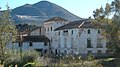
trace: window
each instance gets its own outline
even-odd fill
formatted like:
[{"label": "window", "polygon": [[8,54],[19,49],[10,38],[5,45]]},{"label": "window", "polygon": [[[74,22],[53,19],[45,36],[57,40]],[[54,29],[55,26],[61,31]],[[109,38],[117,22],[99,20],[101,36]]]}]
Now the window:
[{"label": "window", "polygon": [[65,43],[64,47],[67,48],[67,44]]},{"label": "window", "polygon": [[60,38],[58,38],[58,48],[61,48]]},{"label": "window", "polygon": [[33,46],[32,42],[30,42],[29,45],[31,48]]},{"label": "window", "polygon": [[97,41],[97,48],[100,48],[101,47],[102,49],[101,38],[98,38]]},{"label": "window", "polygon": [[52,32],[52,28],[51,26],[51,30]]},{"label": "window", "polygon": [[42,30],[42,28],[39,29],[39,34],[41,34]]},{"label": "window", "polygon": [[45,55],[47,52],[47,50],[44,50]]},{"label": "window", "polygon": [[100,34],[100,30],[98,30],[98,34]]},{"label": "window", "polygon": [[49,32],[49,27],[48,30]]},{"label": "window", "polygon": [[72,29],[71,34],[73,34],[73,30]]},{"label": "window", "polygon": [[87,51],[88,54],[92,54],[92,51],[90,50]]},{"label": "window", "polygon": [[57,49],[55,49],[55,54],[57,54]]},{"label": "window", "polygon": [[58,35],[60,35],[60,31],[59,30]]},{"label": "window", "polygon": [[67,46],[67,38],[65,36],[64,45],[65,49]]},{"label": "window", "polygon": [[47,42],[44,42],[44,46],[47,46]]},{"label": "window", "polygon": [[67,54],[67,50],[64,50],[64,53]]},{"label": "window", "polygon": [[63,33],[63,35],[68,35],[68,30],[64,30]]},{"label": "window", "polygon": [[73,54],[74,52],[72,49],[71,53]]},{"label": "window", "polygon": [[58,52],[60,53],[60,49]]},{"label": "window", "polygon": [[62,31],[65,33],[66,33],[69,31],[67,30]]},{"label": "window", "polygon": [[19,47],[22,47],[22,43],[20,42],[18,43]]},{"label": "window", "polygon": [[73,41],[73,38],[71,38],[71,48],[75,47],[74,46],[73,43],[74,45]]},{"label": "window", "polygon": [[52,39],[51,37],[51,41],[52,43]]},{"label": "window", "polygon": [[98,54],[102,54],[102,50],[98,50],[97,52]]},{"label": "window", "polygon": [[90,34],[90,29],[88,29],[88,34]]},{"label": "window", "polygon": [[89,38],[87,38],[87,48],[92,48],[91,41],[91,39]]}]

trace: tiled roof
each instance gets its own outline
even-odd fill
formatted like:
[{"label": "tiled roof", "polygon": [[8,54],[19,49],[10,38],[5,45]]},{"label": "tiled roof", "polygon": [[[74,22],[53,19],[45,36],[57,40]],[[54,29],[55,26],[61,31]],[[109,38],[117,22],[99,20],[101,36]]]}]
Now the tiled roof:
[{"label": "tiled roof", "polygon": [[98,27],[94,26],[90,20],[86,21],[84,23],[80,28],[96,28]]},{"label": "tiled roof", "polygon": [[40,36],[24,36],[23,38],[23,42],[50,42],[50,41],[47,37],[43,35],[38,35]]},{"label": "tiled roof", "polygon": [[96,27],[92,25],[90,20],[86,19],[81,20],[75,21],[69,23],[65,25],[55,29],[55,31],[58,30],[70,29],[79,28],[94,28]]},{"label": "tiled roof", "polygon": [[43,22],[45,22],[56,21],[69,21],[60,17],[54,17],[50,19]]},{"label": "tiled roof", "polygon": [[[50,42],[50,41],[47,37],[43,35],[38,35],[40,36],[23,36],[21,40],[23,40],[20,42]],[[19,42],[20,38],[19,40],[19,35],[16,41],[17,42]]]}]

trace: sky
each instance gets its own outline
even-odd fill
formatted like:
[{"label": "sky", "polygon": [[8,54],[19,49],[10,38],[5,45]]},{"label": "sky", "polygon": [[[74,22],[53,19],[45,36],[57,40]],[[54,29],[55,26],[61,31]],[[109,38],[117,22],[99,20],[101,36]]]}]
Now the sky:
[{"label": "sky", "polygon": [[8,2],[8,4],[10,8],[10,9],[14,9],[15,8],[23,5],[29,3],[27,4],[32,4],[36,3],[40,1],[48,1],[56,4],[64,8],[70,12],[82,18],[87,18],[93,15],[93,11],[96,10],[96,9],[102,7],[100,6],[105,7],[106,3],[112,3],[110,2],[114,0],[0,0],[0,4],[1,10],[5,10],[7,8],[5,7],[7,4]]}]

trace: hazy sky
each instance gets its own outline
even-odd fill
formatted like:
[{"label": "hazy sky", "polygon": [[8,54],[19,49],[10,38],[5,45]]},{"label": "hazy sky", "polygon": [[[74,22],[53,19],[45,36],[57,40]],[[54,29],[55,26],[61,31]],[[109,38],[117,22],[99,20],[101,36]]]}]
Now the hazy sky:
[{"label": "hazy sky", "polygon": [[[110,3],[112,3],[110,2],[114,0],[46,0],[49,1],[58,5],[66,9],[72,13],[80,17],[85,18],[89,18],[87,17],[92,16],[93,12],[96,8],[100,8],[102,5],[104,7],[107,2]],[[7,1],[11,9],[15,8],[19,6],[21,6],[27,3],[29,4],[33,4],[38,2],[42,0],[0,0],[0,6],[2,9],[0,10],[5,10],[6,9],[5,6],[7,3]]]}]

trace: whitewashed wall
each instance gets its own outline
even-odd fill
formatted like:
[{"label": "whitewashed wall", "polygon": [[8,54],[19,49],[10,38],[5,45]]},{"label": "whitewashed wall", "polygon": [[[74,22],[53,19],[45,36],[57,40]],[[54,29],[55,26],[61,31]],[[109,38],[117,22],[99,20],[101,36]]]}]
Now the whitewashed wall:
[{"label": "whitewashed wall", "polygon": [[[51,49],[54,50],[54,48],[58,48],[55,46],[58,44],[54,45],[53,44],[53,39],[56,34],[55,30],[54,32],[55,29],[68,23],[70,22],[67,21],[51,21],[49,22],[45,22],[44,24],[45,32],[45,36],[46,36],[50,39],[51,43],[50,41],[51,45]],[[51,29],[52,26],[52,31]],[[49,30],[48,31],[48,29],[49,29]]]},{"label": "whitewashed wall", "polygon": [[[49,44],[48,42],[46,47],[44,44],[44,42],[33,42],[31,47],[29,44],[29,42],[23,42],[22,44],[22,48],[21,46],[22,50],[26,51],[24,50],[34,49],[38,49],[49,50],[50,45]],[[14,49],[19,50],[20,48],[19,44],[17,43],[12,43],[14,44],[10,44],[6,46],[6,47],[10,49]]]},{"label": "whitewashed wall", "polygon": [[[45,34],[50,40],[55,34],[54,30],[59,27],[64,25],[68,23],[68,21],[52,21],[48,22],[45,22],[44,24],[45,30],[46,28]],[[52,31],[51,29],[52,26]],[[49,29],[49,30],[48,31],[48,29]]]},{"label": "whitewashed wall", "polygon": [[[59,51],[63,53],[64,53],[66,49],[68,53],[72,51],[75,53],[78,52],[76,53],[80,53],[87,54],[89,50],[90,52],[90,49],[92,53],[97,53],[99,49],[100,51],[101,49],[102,53],[106,53],[105,52],[107,48],[106,47],[106,39],[100,34],[98,34],[98,29],[91,29],[91,28],[81,29],[75,28],[77,29],[69,29],[68,30],[68,35],[66,36],[63,35],[63,30],[59,30],[54,33],[56,34],[53,39],[53,44],[52,45],[53,49],[61,50]],[[93,47],[94,48],[87,48],[87,38],[91,38],[91,43]],[[99,38],[103,39],[101,40],[101,44],[104,46],[101,48],[97,48],[97,39]],[[65,49],[64,45],[65,47],[65,36],[66,38],[66,42],[67,46]],[[86,33],[88,32],[88,29],[90,29],[90,33],[91,34]],[[60,35],[57,34],[60,32]],[[54,52],[56,51],[54,50],[53,50]],[[73,30],[73,34],[72,31],[72,30]],[[82,32],[81,34],[79,33]],[[59,45],[60,43],[60,47]],[[76,49],[78,50],[75,50]]]}]

